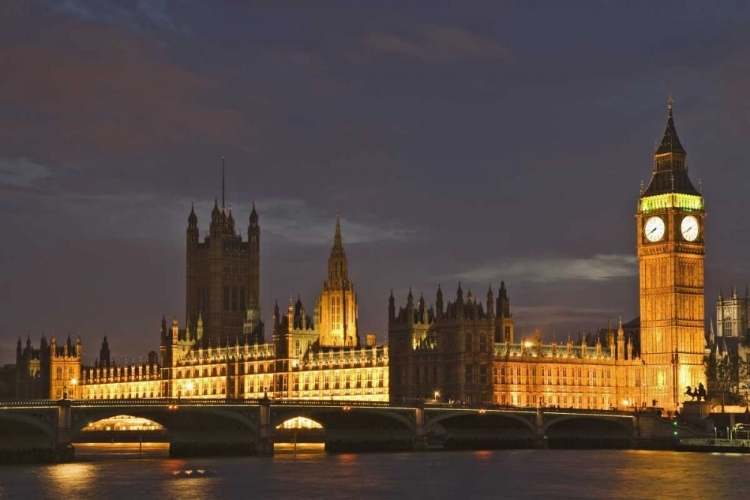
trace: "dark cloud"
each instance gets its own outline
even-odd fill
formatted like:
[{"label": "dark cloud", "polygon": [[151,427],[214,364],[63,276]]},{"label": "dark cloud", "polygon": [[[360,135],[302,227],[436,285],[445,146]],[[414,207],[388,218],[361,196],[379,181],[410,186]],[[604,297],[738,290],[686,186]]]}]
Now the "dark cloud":
[{"label": "dark cloud", "polygon": [[638,311],[634,218],[639,183],[651,175],[653,145],[664,130],[666,94],[674,91],[677,129],[687,149],[692,181],[702,179],[708,207],[707,318],[718,290],[749,281],[743,201],[750,186],[744,165],[750,103],[747,96],[750,11],[741,4],[658,2],[645,7],[608,2],[476,4],[435,3],[430,9],[402,2],[342,3],[122,2],[12,0],[0,3],[0,223],[5,237],[0,248],[0,346],[7,347],[18,335],[81,331],[90,354],[106,332],[118,356],[137,357],[156,347],[160,315],[183,317],[184,302],[184,230],[191,202],[195,202],[202,231],[220,185],[220,156],[227,156],[227,199],[243,232],[252,201],[257,200],[262,230],[262,308],[267,318],[275,301],[299,294],[311,308],[325,274],[336,211],[340,210],[351,277],[357,285],[361,329],[385,339],[387,298],[391,287],[402,302],[410,286],[433,301],[438,282],[450,296],[460,279],[482,297],[489,283],[505,278],[518,327],[545,335],[605,324],[608,318],[632,319]]},{"label": "dark cloud", "polygon": [[125,26],[136,31],[153,28],[189,33],[190,30],[188,26],[175,19],[173,12],[177,6],[186,2],[162,0],[132,0],[120,1],[98,0],[47,0],[46,4],[51,11],[57,14],[70,16],[83,21],[101,24],[113,24]]},{"label": "dark cloud", "polygon": [[0,80],[0,93],[14,96],[13,101],[6,104],[10,111],[0,122],[0,134],[29,149],[31,139],[45,138],[45,152],[38,149],[33,154],[49,158],[51,149],[57,162],[85,160],[93,153],[132,155],[185,146],[195,142],[219,144],[235,141],[252,143],[260,137],[249,122],[235,109],[212,103],[211,96],[222,92],[220,81],[163,60],[158,50],[151,49],[146,42],[117,28],[64,23],[47,34],[57,42],[45,45],[17,44],[0,48],[0,60],[15,70]]},{"label": "dark cloud", "polygon": [[473,33],[468,30],[452,26],[440,25],[427,25],[414,28],[411,37],[391,32],[373,32],[366,35],[364,45],[366,54],[374,53],[393,57],[423,61],[494,61],[506,59],[510,55],[510,51],[500,43]]}]

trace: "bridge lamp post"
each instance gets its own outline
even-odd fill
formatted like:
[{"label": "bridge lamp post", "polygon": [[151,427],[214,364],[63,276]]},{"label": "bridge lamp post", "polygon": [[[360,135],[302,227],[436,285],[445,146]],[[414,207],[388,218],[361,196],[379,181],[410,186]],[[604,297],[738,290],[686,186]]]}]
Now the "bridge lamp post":
[{"label": "bridge lamp post", "polygon": [[440,392],[439,390],[435,390],[434,394],[434,398],[436,403],[439,402]]},{"label": "bridge lamp post", "polygon": [[[72,392],[73,398],[75,398],[75,387],[77,384],[77,380],[76,378],[72,378],[69,382],[73,387],[73,391]],[[64,381],[63,386],[63,399],[68,399],[68,387],[66,383]]]}]

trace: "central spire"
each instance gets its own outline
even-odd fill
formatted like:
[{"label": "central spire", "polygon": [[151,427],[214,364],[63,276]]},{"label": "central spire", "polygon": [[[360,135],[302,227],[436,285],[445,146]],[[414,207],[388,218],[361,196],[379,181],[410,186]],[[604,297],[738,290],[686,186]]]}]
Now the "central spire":
[{"label": "central spire", "polygon": [[337,210],[336,217],[336,221],[334,241],[334,249],[339,248],[343,249],[341,233],[340,224],[340,218]]},{"label": "central spire", "polygon": [[330,288],[345,288],[348,282],[348,264],[342,241],[340,222],[340,218],[337,211],[335,228],[334,243],[329,257],[328,270],[328,279],[325,285]]}]

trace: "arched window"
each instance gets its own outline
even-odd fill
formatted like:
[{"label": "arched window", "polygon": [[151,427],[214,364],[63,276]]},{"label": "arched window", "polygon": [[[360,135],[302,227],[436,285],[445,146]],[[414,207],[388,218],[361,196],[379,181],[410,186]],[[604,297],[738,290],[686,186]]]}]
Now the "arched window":
[{"label": "arched window", "polygon": [[337,296],[331,298],[331,326],[332,330],[338,330],[342,328],[341,309],[341,298]]},{"label": "arched window", "polygon": [[60,367],[59,366],[56,370],[56,376],[57,380],[61,380],[63,377],[63,369]]},{"label": "arched window", "polygon": [[724,319],[723,336],[728,337],[729,337],[733,336],[732,325],[731,317],[728,316]]},{"label": "arched window", "polygon": [[230,290],[229,286],[225,286],[224,288],[223,299],[223,309],[225,310],[229,310],[230,304]]},{"label": "arched window", "polygon": [[238,291],[237,287],[233,287],[232,290],[231,301],[232,301],[231,305],[231,309],[234,311],[238,310]]},{"label": "arched window", "polygon": [[246,291],[244,287],[240,287],[240,310],[245,311],[248,309],[247,298]]}]

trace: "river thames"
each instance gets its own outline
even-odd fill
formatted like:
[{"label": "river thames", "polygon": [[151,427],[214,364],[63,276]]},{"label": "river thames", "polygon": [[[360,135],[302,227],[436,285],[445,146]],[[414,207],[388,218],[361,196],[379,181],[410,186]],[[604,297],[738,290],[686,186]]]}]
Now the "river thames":
[{"label": "river thames", "polygon": [[302,444],[295,455],[289,447],[278,448],[276,457],[172,459],[166,457],[167,447],[163,444],[146,444],[140,456],[137,444],[124,445],[77,445],[77,462],[68,464],[0,466],[0,499],[111,499],[188,498],[192,499],[241,498],[281,499],[286,498],[333,499],[371,498],[578,498],[583,499],[624,498],[743,498],[747,492],[750,455],[685,453],[657,451],[605,450],[542,450],[357,454],[327,454],[318,447]]}]

